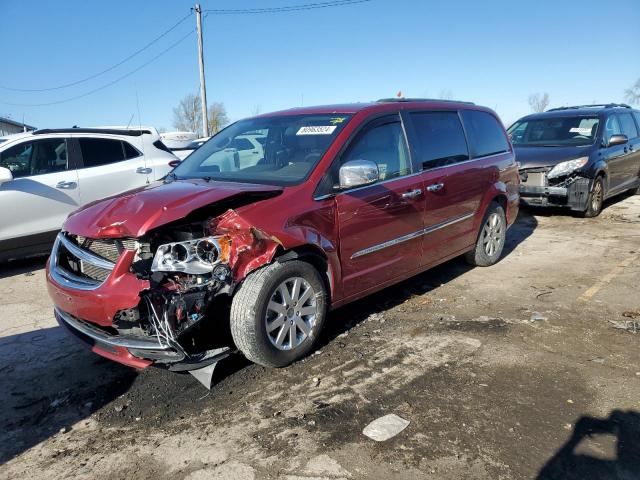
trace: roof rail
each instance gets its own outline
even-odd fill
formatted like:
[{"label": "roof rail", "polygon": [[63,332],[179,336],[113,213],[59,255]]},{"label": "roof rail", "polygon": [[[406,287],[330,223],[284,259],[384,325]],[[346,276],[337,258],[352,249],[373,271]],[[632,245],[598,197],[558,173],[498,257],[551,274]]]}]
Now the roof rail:
[{"label": "roof rail", "polygon": [[434,102],[455,103],[459,103],[473,105],[475,104],[473,102],[444,99],[422,98],[413,98],[395,97],[390,98],[385,98],[377,100],[376,103],[401,102]]},{"label": "roof rail", "polygon": [[138,130],[102,128],[85,128],[74,127],[70,128],[48,129],[40,129],[33,132],[34,135],[58,133],[81,133],[104,134],[135,136],[140,136],[144,134],[152,134],[150,130]]},{"label": "roof rail", "polygon": [[584,105],[572,106],[558,107],[546,110],[547,112],[567,110],[571,109],[592,108],[627,108],[631,109],[632,107],[626,104],[608,103],[610,104],[594,104]]}]

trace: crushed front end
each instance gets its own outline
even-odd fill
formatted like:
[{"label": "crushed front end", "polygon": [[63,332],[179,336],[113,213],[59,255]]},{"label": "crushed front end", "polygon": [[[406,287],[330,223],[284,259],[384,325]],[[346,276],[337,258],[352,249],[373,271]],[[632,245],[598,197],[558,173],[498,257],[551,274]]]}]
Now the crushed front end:
[{"label": "crushed front end", "polygon": [[228,330],[228,309],[235,286],[250,271],[270,261],[279,245],[277,241],[249,225],[232,209],[219,217],[166,225],[152,230],[139,238],[114,238],[92,239],[62,231],[57,237],[47,268],[48,290],[55,304],[55,315],[59,323],[90,346],[94,352],[129,366],[142,368],[153,364],[175,370],[194,371],[212,365],[232,352],[233,346]]},{"label": "crushed front end", "polygon": [[524,168],[519,171],[521,180],[520,189],[521,202],[526,205],[537,206],[568,207],[576,211],[584,211],[587,204],[593,180],[579,172],[573,171],[566,174],[556,175],[552,174],[554,167],[538,167],[536,168]]}]

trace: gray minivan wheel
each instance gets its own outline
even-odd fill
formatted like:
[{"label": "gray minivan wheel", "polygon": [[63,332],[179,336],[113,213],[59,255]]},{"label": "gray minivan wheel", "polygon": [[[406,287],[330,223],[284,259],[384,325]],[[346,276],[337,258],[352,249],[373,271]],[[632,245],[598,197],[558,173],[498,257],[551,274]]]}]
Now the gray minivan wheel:
[{"label": "gray minivan wheel", "polygon": [[323,326],[327,308],[326,289],[318,271],[311,264],[297,260],[293,260],[281,263],[276,261],[249,274],[233,297],[230,315],[230,323],[233,340],[240,351],[252,362],[269,367],[284,367],[305,356],[311,351]]},{"label": "gray minivan wheel", "polygon": [[474,249],[465,254],[465,258],[468,263],[474,266],[482,266],[484,267],[494,265],[499,259],[505,246],[507,225],[505,212],[502,206],[493,201],[489,206],[484,216]]},{"label": "gray minivan wheel", "polygon": [[594,181],[591,191],[588,198],[587,206],[584,212],[582,212],[582,217],[589,218],[597,217],[601,213],[604,201],[605,190],[603,176],[598,176]]}]

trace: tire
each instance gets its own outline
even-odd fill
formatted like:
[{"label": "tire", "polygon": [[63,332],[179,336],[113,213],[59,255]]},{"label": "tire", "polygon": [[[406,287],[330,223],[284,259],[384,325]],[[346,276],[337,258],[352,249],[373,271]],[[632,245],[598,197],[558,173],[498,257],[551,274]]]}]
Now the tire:
[{"label": "tire", "polygon": [[580,213],[585,218],[590,218],[597,217],[601,213],[604,200],[604,181],[602,176],[598,176],[595,180],[592,187],[591,191],[589,194],[586,210]]},{"label": "tire", "polygon": [[318,271],[311,264],[298,260],[294,260],[281,263],[276,261],[249,274],[231,300],[230,323],[232,337],[239,350],[252,362],[269,367],[284,367],[305,356],[311,351],[323,326],[327,309],[327,297],[325,285]]},{"label": "tire", "polygon": [[499,260],[505,245],[507,225],[505,212],[502,206],[495,202],[491,202],[484,216],[474,249],[465,254],[465,258],[468,263],[474,266],[480,266],[485,267],[493,265]]}]

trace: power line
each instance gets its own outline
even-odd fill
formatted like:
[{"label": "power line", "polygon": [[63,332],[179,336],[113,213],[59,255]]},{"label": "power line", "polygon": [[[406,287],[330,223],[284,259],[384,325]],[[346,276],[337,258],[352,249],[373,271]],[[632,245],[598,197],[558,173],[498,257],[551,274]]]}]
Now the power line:
[{"label": "power line", "polygon": [[55,105],[68,102],[82,98],[98,92],[123,80],[136,73],[156,60],[184,41],[196,31],[194,29],[164,50],[152,58],[135,69],[119,77],[112,81],[97,88],[79,95],[69,98],[52,102],[32,104],[11,103],[0,101],[1,104],[12,106],[27,107],[35,107]]},{"label": "power line", "polygon": [[0,88],[6,90],[20,92],[40,92],[57,90],[66,88],[84,83],[103,75],[115,69],[135,57],[155,44],[171,32],[180,25],[192,15],[191,11],[190,13],[181,19],[174,25],[147,44],[119,62],[99,72],[85,78],[69,83],[53,87],[32,89],[17,88],[0,85]]},{"label": "power line", "polygon": [[332,1],[320,2],[287,6],[243,9],[208,9],[202,11],[216,15],[231,15],[254,14],[281,13],[326,8],[344,6],[369,2],[373,0],[334,0]]}]

